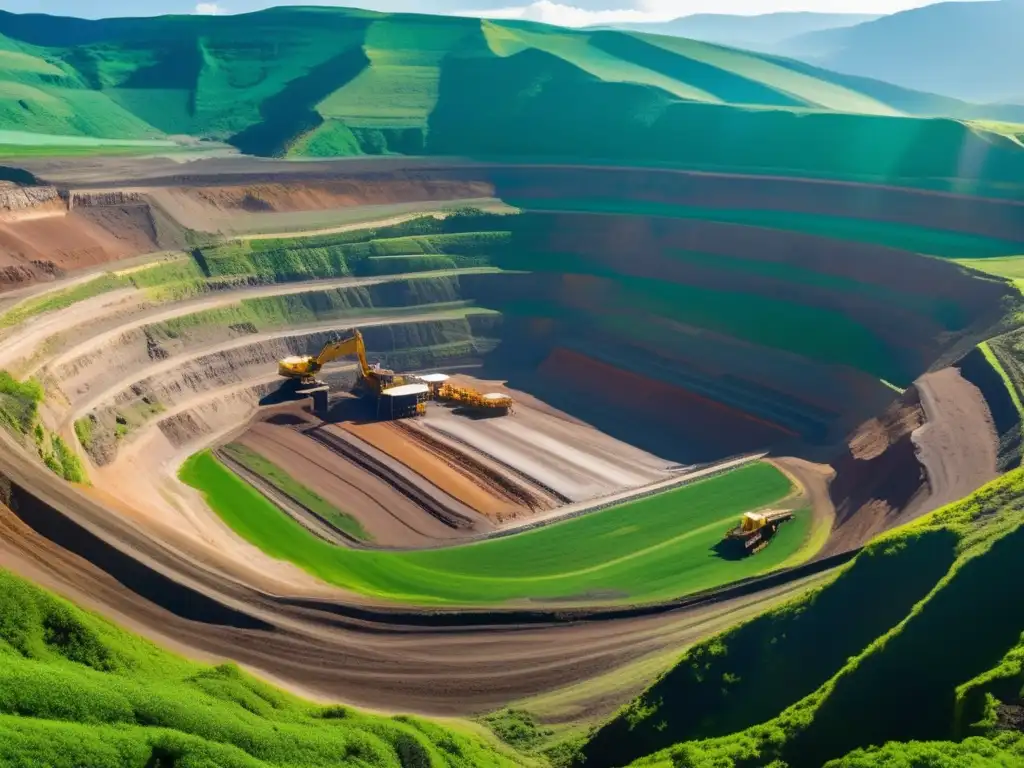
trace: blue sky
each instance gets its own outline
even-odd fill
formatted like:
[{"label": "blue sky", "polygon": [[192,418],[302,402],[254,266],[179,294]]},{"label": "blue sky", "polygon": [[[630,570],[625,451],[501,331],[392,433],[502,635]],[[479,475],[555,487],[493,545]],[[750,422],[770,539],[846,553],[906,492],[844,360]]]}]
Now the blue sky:
[{"label": "blue sky", "polygon": [[256,10],[274,5],[298,4],[313,5],[353,5],[377,10],[438,13],[463,13],[535,20],[574,26],[629,21],[660,21],[696,13],[720,13],[753,14],[780,11],[805,11],[871,13],[889,13],[929,4],[929,0],[370,0],[339,2],[328,0],[305,0],[301,2],[260,0],[89,0],[0,0],[0,9],[22,13],[44,13],[95,18],[106,16],[151,15],[166,13],[236,13]]}]

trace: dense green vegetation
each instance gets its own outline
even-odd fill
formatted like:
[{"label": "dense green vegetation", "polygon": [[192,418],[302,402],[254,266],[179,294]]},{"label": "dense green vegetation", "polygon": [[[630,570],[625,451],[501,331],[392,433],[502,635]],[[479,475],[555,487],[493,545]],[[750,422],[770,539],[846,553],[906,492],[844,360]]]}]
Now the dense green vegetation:
[{"label": "dense green vegetation", "polygon": [[8,371],[0,370],[0,426],[16,437],[26,442],[31,439],[40,458],[51,471],[69,481],[80,483],[87,482],[87,476],[79,458],[61,437],[47,430],[39,419],[39,407],[45,398],[45,390],[37,379],[18,381]]},{"label": "dense green vegetation", "polygon": [[69,136],[6,130],[0,130],[0,157],[13,159],[39,156],[52,157],[110,155],[139,155],[180,150],[180,145],[172,141],[162,140],[110,140],[85,136]]},{"label": "dense green vegetation", "polygon": [[187,662],[0,570],[0,764],[7,766],[48,766],[52,768],[152,768],[156,766],[212,766],[239,768],[321,766],[340,763],[378,768],[391,767],[471,768],[522,765],[521,761],[466,732],[413,717],[383,718],[341,706],[324,707],[307,703],[256,680],[229,664],[215,667]]},{"label": "dense green vegetation", "polygon": [[[582,746],[586,766],[611,766],[639,757],[637,765],[715,767],[784,765],[789,767],[878,765],[911,766],[990,764],[966,761],[1002,757],[1011,765],[1021,753],[1021,734],[996,735],[1000,709],[996,696],[1015,704],[1021,693],[1021,643],[1024,620],[1018,611],[1007,609],[1000,585],[1014,583],[1024,575],[1019,549],[1024,537],[1024,472],[1017,469],[971,496],[872,543],[835,581],[801,599],[693,647],[658,683]],[[891,743],[880,749],[868,749],[889,742],[933,742],[960,738],[972,729],[979,738],[962,743]],[[682,742],[654,754],[649,751],[673,742]],[[964,633],[965,626],[984,629]]]},{"label": "dense green vegetation", "polygon": [[492,255],[508,244],[508,232],[481,231],[370,239],[354,242],[343,234],[334,237],[326,235],[305,239],[239,241],[195,251],[195,259],[207,277],[215,281],[282,282],[355,276],[369,276],[489,266]]},{"label": "dense green vegetation", "polygon": [[779,531],[770,548],[757,558],[732,561],[720,557],[713,548],[742,512],[777,502],[791,491],[788,479],[769,465],[760,463],[668,492],[513,536],[475,544],[415,552],[373,552],[345,550],[315,538],[220,464],[210,453],[199,453],[183,465],[180,479],[202,492],[208,503],[237,533],[273,556],[294,562],[323,580],[379,597],[418,603],[492,604],[530,598],[570,600],[601,596],[614,600],[653,600],[697,591],[772,569],[798,551],[807,539],[811,516],[805,509]]},{"label": "dense green vegetation", "polygon": [[6,428],[27,434],[35,425],[38,414],[38,408],[45,395],[42,384],[33,379],[22,382],[17,380],[6,371],[0,370],[0,424]]},{"label": "dense green vegetation", "polygon": [[227,455],[286,495],[314,513],[335,528],[354,538],[365,541],[372,541],[372,537],[354,517],[342,511],[313,491],[307,488],[278,466],[255,451],[239,443],[230,443],[222,449]]},{"label": "dense green vegetation", "polygon": [[[182,135],[230,141],[247,153],[270,155],[444,154],[591,159],[846,174],[918,180],[963,177],[1015,181],[1024,174],[1024,150],[1004,133],[958,122],[962,118],[1001,118],[1006,110],[972,106],[871,81],[847,77],[784,60],[692,41],[612,31],[575,31],[518,22],[383,14],[329,8],[286,8],[239,16],[109,20],[83,26],[78,21],[2,14],[0,25],[0,122],[11,129],[69,147],[74,137],[100,137],[106,144],[76,149],[109,150],[109,140],[144,141]],[[946,115],[951,120],[902,120],[905,114]],[[981,161],[967,170],[958,162],[965,151]]]}]

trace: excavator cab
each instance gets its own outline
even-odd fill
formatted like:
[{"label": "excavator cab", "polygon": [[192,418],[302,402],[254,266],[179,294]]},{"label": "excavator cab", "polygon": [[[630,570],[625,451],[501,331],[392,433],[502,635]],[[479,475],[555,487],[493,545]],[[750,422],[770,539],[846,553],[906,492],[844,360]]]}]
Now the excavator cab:
[{"label": "excavator cab", "polygon": [[279,361],[279,375],[286,378],[299,380],[304,384],[310,384],[315,383],[315,377],[319,370],[316,364],[315,358],[308,356],[290,356]]}]

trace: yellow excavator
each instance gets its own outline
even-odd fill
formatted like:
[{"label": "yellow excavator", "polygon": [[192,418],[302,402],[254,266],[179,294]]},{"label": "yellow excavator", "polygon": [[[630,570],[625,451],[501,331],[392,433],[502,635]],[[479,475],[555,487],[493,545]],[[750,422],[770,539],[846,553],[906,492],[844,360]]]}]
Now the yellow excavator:
[{"label": "yellow excavator", "polygon": [[363,338],[359,330],[354,330],[352,336],[325,344],[316,356],[293,356],[279,360],[279,374],[283,377],[299,381],[304,385],[314,385],[319,383],[316,376],[327,363],[342,357],[354,355],[358,358],[361,382],[374,394],[379,394],[383,389],[404,383],[393,371],[380,368],[377,364],[372,366],[368,363]]}]

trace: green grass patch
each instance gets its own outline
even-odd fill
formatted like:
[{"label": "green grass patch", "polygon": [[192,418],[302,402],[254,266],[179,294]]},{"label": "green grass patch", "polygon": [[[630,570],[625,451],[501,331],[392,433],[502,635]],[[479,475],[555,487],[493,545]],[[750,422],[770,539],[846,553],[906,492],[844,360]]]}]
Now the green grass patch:
[{"label": "green grass patch", "polygon": [[810,524],[809,515],[799,516],[781,529],[776,542],[757,557],[734,562],[720,558],[713,549],[742,512],[774,503],[791,493],[790,481],[768,464],[757,464],[675,490],[514,536],[475,544],[418,552],[354,552],[320,541],[222,466],[206,451],[189,458],[180,471],[181,480],[202,492],[208,503],[238,534],[276,558],[289,560],[328,582],[378,597],[416,603],[493,604],[518,600],[579,601],[597,598],[638,601],[659,599],[697,591],[773,569],[805,544]]},{"label": "green grass patch", "polygon": [[[1024,255],[1012,255],[1014,256],[995,257],[979,259],[956,259],[956,262],[964,266],[987,273],[1012,280],[1019,287],[1024,278]],[[1021,250],[1022,248],[1019,244],[1016,249]]]},{"label": "green grass patch", "polygon": [[299,699],[259,681],[230,664],[214,666],[193,663],[165,651],[6,572],[0,571],[0,759],[4,766],[47,766],[51,768],[143,768],[157,766],[218,766],[224,768],[294,768],[298,766],[358,765],[370,768],[406,768],[411,765],[438,768],[496,768],[523,764],[510,750],[499,748],[460,728],[446,727],[414,716],[384,717],[341,706],[319,706]]},{"label": "green grass patch", "polygon": [[999,375],[1005,385],[1011,399],[1019,414],[1024,418],[1024,404],[1021,400],[1020,395],[1012,379],[1003,366],[992,348],[987,341],[978,345],[978,346],[986,360]]},{"label": "green grass patch", "polygon": [[68,444],[58,435],[52,435],[51,442],[53,456],[58,468],[57,473],[67,481],[75,483],[87,483],[88,479],[81,461]]},{"label": "green grass patch", "polygon": [[529,752],[537,749],[552,732],[539,725],[530,712],[519,709],[504,709],[481,718],[481,722],[488,726],[503,742],[521,752]]},{"label": "green grass patch", "polygon": [[18,304],[0,316],[0,328],[12,327],[34,317],[66,308],[78,303],[115,290],[132,287],[147,291],[152,299],[158,301],[180,300],[205,291],[206,278],[193,258],[183,255],[170,259],[165,259],[154,264],[116,272],[105,273],[89,280],[67,288],[49,291],[37,297],[28,299]]},{"label": "green grass patch", "polygon": [[0,370],[0,423],[9,429],[22,434],[28,434],[36,422],[39,406],[45,396],[42,384],[34,379],[19,381],[6,371]]},{"label": "green grass patch", "polygon": [[307,508],[339,530],[357,539],[368,542],[374,540],[356,518],[342,511],[300,483],[278,466],[258,453],[239,443],[230,443],[223,448],[226,454],[243,466],[269,483],[283,493]]},{"label": "green grass patch", "polygon": [[113,290],[128,286],[130,282],[125,278],[110,274],[106,274],[66,289],[49,292],[35,298],[26,300],[0,316],[0,328],[11,327],[38,315],[66,308],[80,302]]},{"label": "green grass patch", "polygon": [[84,450],[88,452],[93,443],[94,435],[95,421],[88,417],[86,417],[75,421],[74,426],[75,435]]},{"label": "green grass patch", "polygon": [[45,398],[45,391],[41,383],[34,379],[19,381],[6,371],[0,370],[0,425],[14,435],[26,441],[31,438],[42,462],[57,475],[71,482],[82,483],[88,482],[84,468],[79,458],[61,437],[47,430],[39,420],[39,407]]},{"label": "green grass patch", "polygon": [[0,130],[0,156],[9,158],[58,156],[85,157],[103,155],[131,155],[161,153],[172,151],[181,151],[182,147],[174,142],[163,140],[111,140],[85,136],[68,136],[6,130]]},{"label": "green grass patch", "polygon": [[[268,283],[343,277],[351,275],[372,275],[489,266],[491,255],[506,245],[510,237],[509,232],[449,232],[391,237],[367,237],[373,230],[362,233],[341,233],[302,238],[285,238],[239,241],[194,251],[195,260],[206,276],[216,280],[239,279]],[[424,222],[434,217],[424,217],[390,229],[410,231],[432,228]],[[439,219],[435,228],[457,227],[465,221],[457,218],[449,224]]]},{"label": "green grass patch", "polygon": [[437,254],[425,255],[383,256],[371,257],[368,261],[368,273],[376,275],[405,274],[423,271],[453,270],[457,268],[455,261],[449,256]]}]

